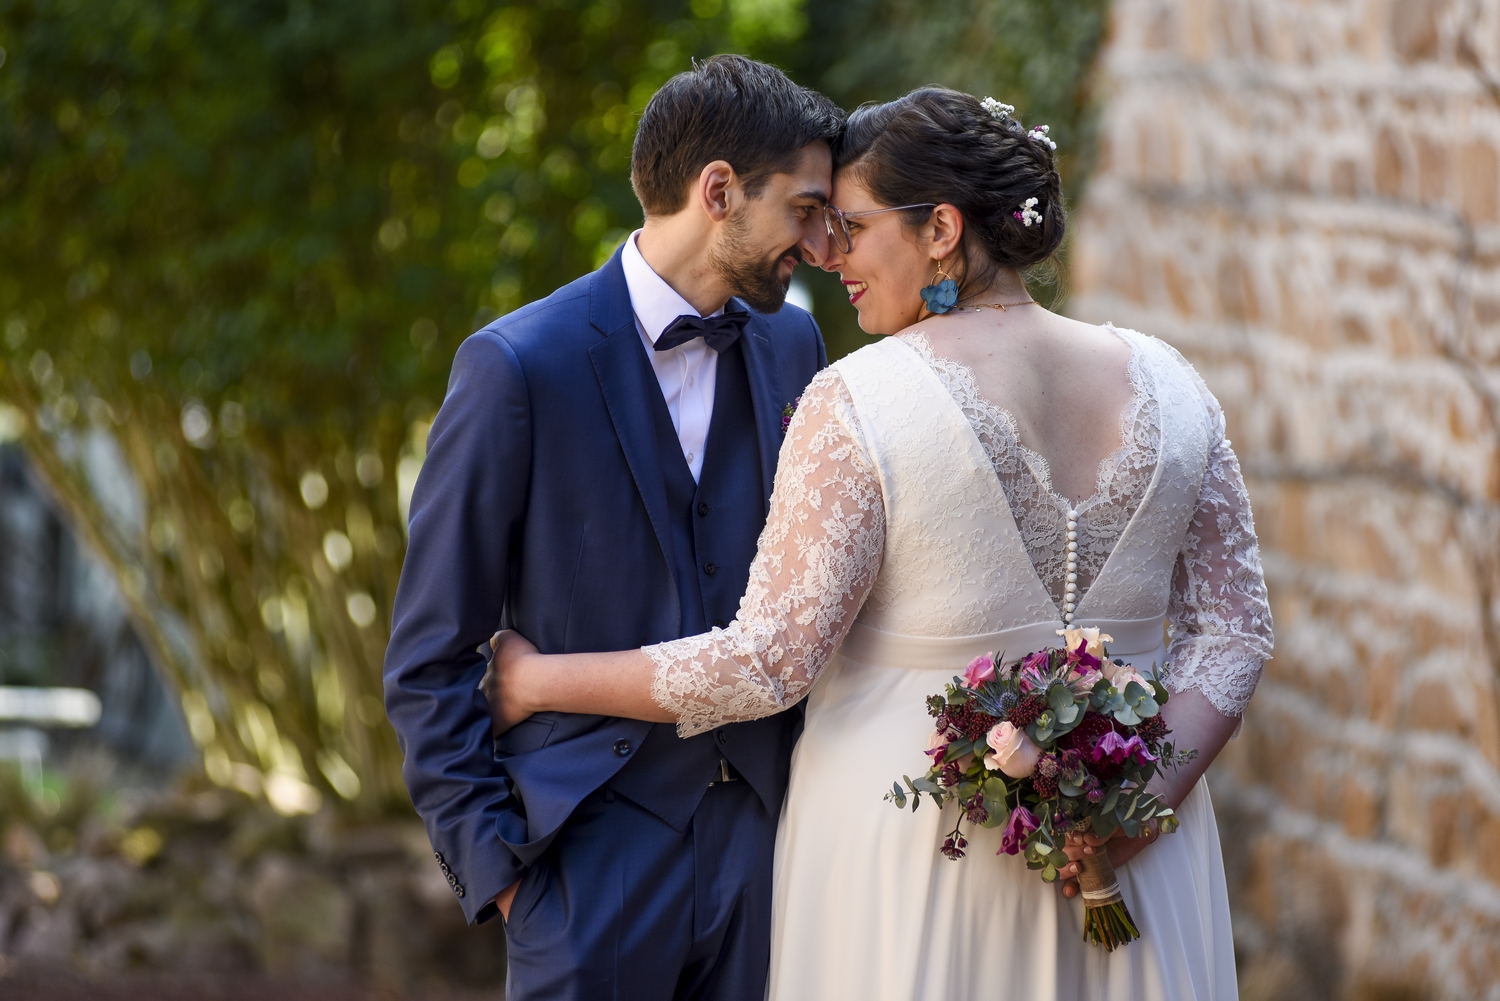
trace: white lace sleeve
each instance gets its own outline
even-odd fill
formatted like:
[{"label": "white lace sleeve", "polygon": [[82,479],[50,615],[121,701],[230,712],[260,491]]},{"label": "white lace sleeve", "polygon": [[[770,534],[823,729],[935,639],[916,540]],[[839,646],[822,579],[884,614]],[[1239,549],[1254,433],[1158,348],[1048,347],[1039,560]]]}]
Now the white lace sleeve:
[{"label": "white lace sleeve", "polygon": [[[1200,690],[1223,715],[1242,716],[1272,651],[1272,622],[1250,507],[1238,460],[1221,430],[1209,457],[1195,513],[1178,560],[1169,605],[1169,622],[1172,638],[1166,685],[1173,691]],[[1222,418],[1215,402],[1212,406],[1222,430]]]},{"label": "white lace sleeve", "polygon": [[847,632],[879,572],[885,540],[884,509],[876,470],[867,453],[849,394],[838,372],[827,368],[814,379],[801,398],[782,447],[769,511],[736,620],[725,628],[643,648],[655,665],[652,696],[656,703],[678,717],[678,734],[686,738],[727,722],[759,718],[785,710],[805,696]]}]

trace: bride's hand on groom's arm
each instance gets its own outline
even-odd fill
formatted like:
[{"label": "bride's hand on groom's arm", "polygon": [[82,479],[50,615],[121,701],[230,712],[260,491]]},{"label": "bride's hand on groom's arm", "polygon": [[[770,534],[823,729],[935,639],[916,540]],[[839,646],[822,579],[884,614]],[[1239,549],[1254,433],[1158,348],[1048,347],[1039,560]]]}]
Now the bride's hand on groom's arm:
[{"label": "bride's hand on groom's arm", "polygon": [[639,648],[625,651],[542,655],[531,643],[514,630],[502,630],[490,639],[493,657],[479,686],[490,707],[495,735],[501,734],[532,714],[547,711],[615,716],[658,722],[676,722],[676,716],[655,703],[651,694],[655,666]]},{"label": "bride's hand on groom's arm", "polygon": [[[503,630],[494,634],[488,642],[493,653],[479,687],[490,708],[494,735],[498,736],[528,717],[537,710],[526,705],[524,700],[525,680],[525,664],[528,658],[539,655],[535,646],[514,630]],[[508,910],[508,899],[502,910]]]}]

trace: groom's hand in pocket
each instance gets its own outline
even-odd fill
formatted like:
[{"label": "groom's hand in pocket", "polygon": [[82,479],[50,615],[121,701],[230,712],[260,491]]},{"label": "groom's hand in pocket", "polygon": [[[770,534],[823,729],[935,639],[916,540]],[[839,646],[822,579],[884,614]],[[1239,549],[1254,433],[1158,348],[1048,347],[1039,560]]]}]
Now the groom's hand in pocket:
[{"label": "groom's hand in pocket", "polygon": [[493,900],[496,905],[504,921],[508,923],[513,902],[519,886],[520,881],[518,880],[499,893]]}]

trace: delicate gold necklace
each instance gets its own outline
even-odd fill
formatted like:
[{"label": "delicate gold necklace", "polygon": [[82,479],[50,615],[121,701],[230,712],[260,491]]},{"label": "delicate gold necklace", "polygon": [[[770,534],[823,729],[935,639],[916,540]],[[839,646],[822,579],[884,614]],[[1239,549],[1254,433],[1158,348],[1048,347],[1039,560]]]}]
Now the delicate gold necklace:
[{"label": "delicate gold necklace", "polygon": [[1037,304],[1035,299],[1029,299],[1022,301],[1007,304],[1003,303],[975,304],[967,306],[961,306],[955,307],[953,311],[976,310],[987,308],[995,308],[999,309],[1003,312],[1007,311],[1007,307],[1013,307],[1031,304]]}]

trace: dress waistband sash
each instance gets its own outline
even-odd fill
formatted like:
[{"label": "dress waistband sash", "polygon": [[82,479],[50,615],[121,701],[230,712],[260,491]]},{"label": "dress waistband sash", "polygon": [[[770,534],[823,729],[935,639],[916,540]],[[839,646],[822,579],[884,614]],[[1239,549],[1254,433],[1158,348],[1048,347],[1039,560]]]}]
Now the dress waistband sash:
[{"label": "dress waistband sash", "polygon": [[[958,676],[975,656],[994,653],[1008,664],[1038,650],[1063,645],[1057,631],[1065,627],[1061,621],[1028,624],[992,633],[953,637],[925,636],[891,633],[855,622],[839,649],[839,654],[848,659],[872,666],[941,671]],[[1073,626],[1098,627],[1102,633],[1114,637],[1107,645],[1111,657],[1128,658],[1154,652],[1162,647],[1165,637],[1163,616],[1135,620],[1088,620]]]}]

